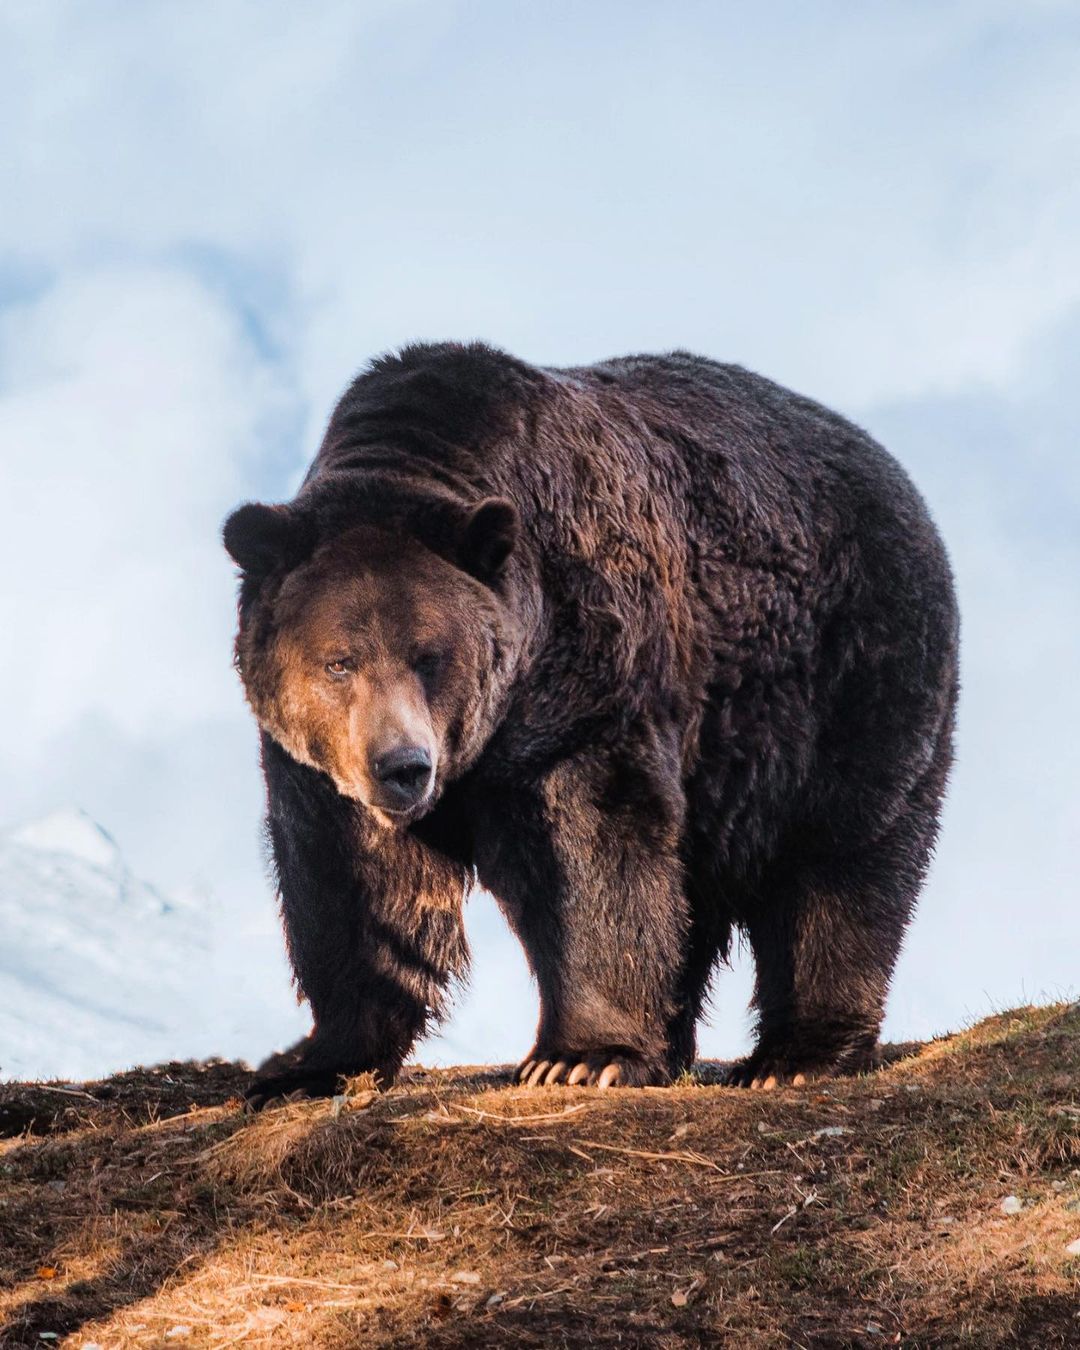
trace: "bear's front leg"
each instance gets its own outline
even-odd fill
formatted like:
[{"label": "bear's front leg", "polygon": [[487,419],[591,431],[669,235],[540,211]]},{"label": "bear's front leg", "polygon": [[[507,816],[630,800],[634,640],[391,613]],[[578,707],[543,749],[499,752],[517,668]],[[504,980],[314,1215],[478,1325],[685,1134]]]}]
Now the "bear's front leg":
[{"label": "bear's front leg", "polygon": [[667,1029],[682,961],[688,919],[679,849],[683,803],[677,772],[670,771],[651,743],[630,738],[616,751],[591,751],[562,761],[531,788],[501,789],[478,831],[477,865],[481,881],[492,890],[523,945],[539,987],[541,1007],[536,1042],[517,1070],[516,1081],[532,1086],[579,1083],[603,1087],[655,1085],[669,1081]]},{"label": "bear's front leg", "polygon": [[294,761],[269,738],[264,738],[263,756],[268,788],[268,827],[276,868],[288,948],[300,994],[310,1003],[314,1024],[312,1034],[291,1051],[267,1061],[244,1095],[252,1110],[291,1094],[333,1095],[341,1077],[371,1071],[384,1087],[392,1083],[414,1043],[429,1022],[440,1015],[449,983],[464,974],[468,957],[461,916],[466,880],[464,869],[409,835],[382,828],[362,806],[341,796],[325,776]]}]

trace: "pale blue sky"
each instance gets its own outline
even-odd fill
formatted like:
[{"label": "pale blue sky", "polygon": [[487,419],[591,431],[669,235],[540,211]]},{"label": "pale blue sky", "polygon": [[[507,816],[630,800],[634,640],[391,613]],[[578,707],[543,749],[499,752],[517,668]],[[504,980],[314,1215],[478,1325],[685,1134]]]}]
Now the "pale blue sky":
[{"label": "pale blue sky", "polygon": [[[959,759],[937,865],[898,974],[888,1027],[894,1036],[923,1035],[998,1005],[1074,987],[1080,934],[1076,685],[1080,682],[1080,492],[1075,385],[1080,343],[1080,11],[1068,3],[765,4],[285,3],[11,3],[0,5],[0,482],[4,499],[1,826],[77,801],[107,826],[148,878],[215,897],[218,973],[248,990],[252,1019],[222,1037],[252,1054],[294,1024],[260,855],[255,737],[228,663],[234,588],[216,529],[236,500],[289,495],[342,385],[369,355],[412,338],[483,337],[531,360],[560,363],[680,345],[746,364],[840,408],[884,441],[910,469],[933,507],[955,560],[964,614],[964,688]],[[477,962],[472,995],[432,1057],[511,1058],[528,1045],[534,1006],[521,960],[486,901],[471,916]],[[727,1053],[745,1043],[746,966],[722,979],[706,1050]]]}]

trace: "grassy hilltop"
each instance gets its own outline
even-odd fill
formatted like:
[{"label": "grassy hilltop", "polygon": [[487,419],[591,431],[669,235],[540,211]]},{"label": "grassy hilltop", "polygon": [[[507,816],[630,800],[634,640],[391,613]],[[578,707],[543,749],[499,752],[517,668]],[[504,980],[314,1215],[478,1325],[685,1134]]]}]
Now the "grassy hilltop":
[{"label": "grassy hilltop", "polygon": [[1080,1238],[1080,1004],[1017,1010],[910,1052],[866,1078],[754,1094],[710,1085],[715,1065],[670,1090],[507,1089],[504,1070],[411,1071],[397,1090],[379,1097],[359,1080],[336,1102],[295,1103],[253,1118],[239,1112],[240,1066],[172,1064],[84,1086],[15,1084],[0,1088],[0,1346],[136,1347],[561,1346],[683,1347],[698,1346],[1080,1346],[1080,1258],[1066,1249]]}]

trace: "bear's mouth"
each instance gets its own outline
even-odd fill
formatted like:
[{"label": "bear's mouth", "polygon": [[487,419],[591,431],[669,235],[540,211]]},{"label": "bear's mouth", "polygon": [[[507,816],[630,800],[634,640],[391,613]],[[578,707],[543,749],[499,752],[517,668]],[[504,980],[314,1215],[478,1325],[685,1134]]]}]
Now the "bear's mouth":
[{"label": "bear's mouth", "polygon": [[375,802],[365,803],[374,816],[386,827],[399,830],[403,830],[423,817],[431,810],[435,803],[436,792],[430,791],[423,799],[405,808],[394,808]]}]

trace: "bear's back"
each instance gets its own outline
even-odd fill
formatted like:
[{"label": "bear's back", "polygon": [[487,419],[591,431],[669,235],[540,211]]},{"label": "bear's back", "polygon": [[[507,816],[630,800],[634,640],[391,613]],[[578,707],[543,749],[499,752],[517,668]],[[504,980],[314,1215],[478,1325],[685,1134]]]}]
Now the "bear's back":
[{"label": "bear's back", "polygon": [[306,486],[357,473],[424,483],[466,500],[497,490],[525,506],[537,501],[546,516],[607,513],[617,525],[627,497],[645,492],[670,528],[684,529],[697,548],[754,562],[780,551],[819,556],[837,540],[859,534],[873,553],[885,548],[891,567],[905,562],[911,548],[947,576],[943,551],[923,501],[899,464],[864,431],[833,410],[750,371],[684,351],[626,356],[577,367],[536,367],[483,343],[417,344],[373,361],[354,381],[336,407]]}]

